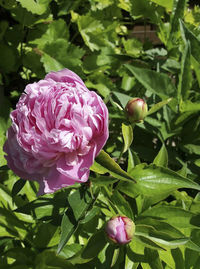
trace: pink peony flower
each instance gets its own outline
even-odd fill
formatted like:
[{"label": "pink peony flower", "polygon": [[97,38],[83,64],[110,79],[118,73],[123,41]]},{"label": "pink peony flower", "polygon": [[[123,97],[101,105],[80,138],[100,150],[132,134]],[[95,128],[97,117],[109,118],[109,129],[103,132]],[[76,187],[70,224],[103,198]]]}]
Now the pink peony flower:
[{"label": "pink peony flower", "polygon": [[67,186],[72,185],[76,182],[87,182],[89,175],[89,168],[93,164],[94,160],[108,139],[108,112],[106,107],[101,98],[94,92],[88,90],[83,82],[78,75],[67,69],[56,72],[50,72],[43,80],[26,86],[25,90],[16,106],[16,108],[11,114],[12,124],[7,133],[8,138],[4,146],[4,150],[7,154],[6,158],[9,166],[16,174],[22,178],[32,180],[37,180],[40,185],[39,194],[50,193]]},{"label": "pink peony flower", "polygon": [[107,222],[105,230],[107,235],[109,239],[110,240],[114,243],[123,245],[128,243],[132,240],[135,230],[135,225],[133,221],[127,217],[125,216],[117,216],[113,217]]}]

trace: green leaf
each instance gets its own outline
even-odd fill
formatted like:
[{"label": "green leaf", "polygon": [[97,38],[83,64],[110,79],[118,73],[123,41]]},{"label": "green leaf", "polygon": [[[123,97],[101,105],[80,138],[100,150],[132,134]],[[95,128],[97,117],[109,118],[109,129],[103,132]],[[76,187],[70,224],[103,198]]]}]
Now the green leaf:
[{"label": "green leaf", "polygon": [[175,172],[169,169],[162,167],[158,167],[154,165],[149,165],[141,164],[132,170],[131,175],[136,179],[137,185],[137,186],[141,186],[141,190],[143,187],[144,189],[143,193],[147,195],[147,193],[152,192],[149,196],[152,196],[155,189],[155,192],[159,190],[160,193],[174,190],[178,188],[189,188],[193,189],[200,190],[200,185],[187,178],[181,176]]},{"label": "green leaf", "polygon": [[46,12],[50,2],[52,1],[50,0],[36,0],[38,1],[30,0],[17,0],[21,5],[21,6],[25,8],[29,11],[34,14],[41,15]]},{"label": "green leaf", "polygon": [[[12,259],[16,260],[15,263],[16,264],[22,265],[22,268],[24,268],[22,264],[30,264],[30,261],[35,258],[34,256],[34,252],[28,248],[24,248],[17,246],[13,247],[12,249],[12,247],[7,250],[5,254],[4,254],[6,259]],[[12,266],[13,268],[17,268],[17,266]],[[10,268],[9,265],[8,268]]]},{"label": "green leaf", "polygon": [[98,186],[106,186],[114,183],[118,181],[119,180],[113,177],[105,176],[99,176],[95,178],[91,177],[90,178],[91,182]]},{"label": "green leaf", "polygon": [[131,3],[131,14],[136,20],[139,17],[145,18],[149,18],[151,21],[155,23],[157,20],[155,9],[156,9],[155,4],[150,2],[151,1],[141,0],[136,0],[132,2]]},{"label": "green leaf", "polygon": [[9,25],[9,23],[8,22],[4,20],[5,21],[1,21],[0,24],[0,39],[1,41]]},{"label": "green leaf", "polygon": [[[152,226],[156,231],[168,234],[170,236],[173,238],[183,238],[185,237],[183,233],[169,224],[165,222],[164,221],[164,220],[161,221],[156,218],[147,217],[141,216],[139,216],[136,221],[136,225],[138,224],[142,224],[150,226]],[[193,242],[189,239],[187,243],[185,244],[185,248],[200,252],[200,247]]]},{"label": "green leaf", "polygon": [[62,219],[61,228],[61,236],[57,251],[58,254],[63,248],[66,244],[75,230],[77,229],[78,225],[73,218],[73,213],[69,210],[65,212]]},{"label": "green leaf", "polygon": [[133,155],[130,149],[128,149],[128,162],[127,171],[128,173],[134,168],[135,164]]},{"label": "green leaf", "polygon": [[195,268],[192,266],[194,266],[199,256],[199,253],[195,251],[189,250],[191,249],[186,249],[185,252],[185,268]]},{"label": "green leaf", "polygon": [[12,196],[15,196],[19,193],[26,183],[26,180],[20,179],[18,181],[17,180],[13,186],[12,192]]},{"label": "green leaf", "polygon": [[175,248],[181,245],[183,245],[187,243],[189,239],[183,236],[181,237],[175,238],[177,237],[172,236],[167,233],[159,231],[158,231],[154,228],[151,226],[139,224],[137,226],[136,224],[136,229],[135,236],[143,236],[143,237],[151,240],[155,243],[165,248],[165,247],[170,248]]},{"label": "green leaf", "polygon": [[172,101],[173,98],[169,98],[156,104],[152,106],[149,110],[147,115],[149,116],[150,115],[158,111],[159,110],[165,105]]},{"label": "green leaf", "polygon": [[135,83],[135,78],[132,77],[127,75],[128,74],[125,74],[122,79],[122,81],[121,88],[125,90],[126,91],[130,91],[133,87]]},{"label": "green leaf", "polygon": [[128,102],[132,97],[125,94],[124,94],[117,92],[113,91],[112,93],[117,97],[124,109],[126,106],[126,105]]},{"label": "green leaf", "polygon": [[194,163],[196,164],[194,165],[198,165],[196,166],[200,167],[200,159],[196,159]]},{"label": "green leaf", "polygon": [[[137,237],[133,237],[132,241],[127,245],[127,255],[131,261],[132,260],[134,262],[140,262],[144,261],[145,262],[146,260],[146,256],[145,258],[144,251],[146,246],[144,246],[144,245],[140,240],[139,241]],[[160,246],[159,249],[161,249]]]},{"label": "green leaf", "polygon": [[146,216],[159,218],[159,219],[168,223],[177,228],[199,228],[199,216],[189,211],[185,210],[184,209],[172,206],[159,205],[151,208],[142,213],[142,216]]},{"label": "green leaf", "polygon": [[111,197],[111,200],[114,205],[117,206],[118,210],[120,211],[119,214],[122,214],[128,217],[133,220],[133,213],[131,208],[129,204],[123,196],[122,196],[116,189]]},{"label": "green leaf", "polygon": [[129,149],[128,152],[128,164],[127,171],[129,174],[131,170],[137,165],[141,163],[141,162],[136,152],[132,151]]},{"label": "green leaf", "polygon": [[136,263],[130,260],[128,256],[129,255],[126,255],[125,266],[125,268],[130,269],[137,269],[139,265],[139,263]]},{"label": "green leaf", "polygon": [[91,204],[92,201],[93,203],[93,200],[89,191],[88,190],[80,189],[80,188],[75,191],[69,196],[68,200],[70,207],[71,210],[73,210],[73,214],[76,221],[80,220],[85,214],[86,209],[88,209]]},{"label": "green leaf", "polygon": [[81,255],[82,258],[86,259],[90,259],[96,257],[98,254],[104,247],[107,243],[105,236],[105,234],[104,230],[103,230],[98,231],[98,232],[91,236],[88,242]]},{"label": "green leaf", "polygon": [[200,87],[200,64],[192,55],[191,57],[190,61],[191,59],[191,64],[194,69],[197,79],[199,87]]},{"label": "green leaf", "polygon": [[189,188],[193,189],[200,190],[200,186],[196,183],[189,179],[181,176],[177,173],[169,169],[163,167],[159,167],[153,164],[149,165],[141,164],[134,167],[130,173],[138,184],[134,184],[131,182],[121,182],[118,186],[119,190],[123,192],[131,197],[135,197],[138,194],[142,194],[146,196],[155,196],[170,193],[175,190],[181,188]]},{"label": "green leaf", "polygon": [[72,258],[72,257],[80,251],[81,251],[82,247],[80,244],[75,243],[73,244],[67,245],[66,244],[62,250],[59,254],[59,256],[61,256],[65,258],[66,259]]},{"label": "green leaf", "polygon": [[134,38],[132,38],[127,40],[123,39],[122,40],[123,44],[127,55],[134,57],[139,57],[142,52],[143,47],[141,42],[138,40]]},{"label": "green leaf", "polygon": [[102,32],[104,27],[103,26],[101,22],[95,19],[91,16],[88,14],[84,16],[79,16],[77,22],[79,30],[85,43],[91,50],[91,51],[98,50],[99,50],[99,46],[96,44],[95,40],[93,41],[95,34],[97,38]]},{"label": "green leaf", "polygon": [[74,45],[63,39],[59,39],[49,44],[47,43],[43,49],[44,54],[42,54],[41,61],[43,62],[46,72],[55,71],[59,71],[60,69],[67,68],[71,69],[75,71],[77,70],[78,72],[78,67],[80,67],[82,63],[81,59],[84,54],[84,50]]},{"label": "green leaf", "polygon": [[65,259],[57,255],[55,251],[51,250],[44,250],[36,256],[36,258],[34,262],[36,266],[35,265],[35,269],[45,269],[49,268],[58,269],[75,269],[75,267]]},{"label": "green leaf", "polygon": [[92,81],[87,81],[86,84],[87,87],[93,89],[97,89],[97,90],[101,96],[103,96],[105,99],[110,93],[109,82],[108,77],[107,79],[104,75],[104,77],[100,75],[99,74],[96,82],[97,83],[90,82]]},{"label": "green leaf", "polygon": [[198,102],[194,102],[196,103],[189,101],[191,100],[187,100],[180,103],[180,111],[183,112],[189,112],[194,111],[192,112],[199,111],[200,109],[200,103]]},{"label": "green leaf", "polygon": [[[117,26],[117,24],[115,21],[111,23],[106,21],[101,19],[101,22],[96,16],[95,18],[91,12],[89,12],[85,15],[81,15],[83,16],[78,15],[77,19],[77,23],[79,31],[85,43],[90,49],[91,51],[98,50],[103,47],[107,47],[114,48],[118,39],[117,34],[115,30]],[[101,13],[101,18],[103,14],[104,13]]]},{"label": "green leaf", "polygon": [[135,234],[135,240],[139,241],[141,243],[146,247],[157,250],[166,250],[166,249],[162,247],[158,244],[153,241],[150,237],[146,238],[148,237],[144,235],[146,234],[139,233],[137,234]]},{"label": "green leaf", "polygon": [[173,8],[171,16],[171,26],[169,38],[170,42],[171,40],[174,36],[178,30],[179,26],[179,19],[183,18],[185,8],[187,0],[174,0],[173,3]]},{"label": "green leaf", "polygon": [[192,144],[186,144],[183,146],[186,151],[190,154],[195,154],[200,155],[200,145]]},{"label": "green leaf", "polygon": [[[65,21],[62,19],[57,19],[59,20],[52,21],[52,22],[48,24],[48,28],[45,28],[46,31],[45,32],[40,38],[37,38],[32,41],[29,42],[32,44],[34,44],[38,46],[38,48],[42,50],[45,46],[47,44],[49,44],[56,41],[56,40],[61,39],[68,40],[69,38],[69,31]],[[38,32],[41,31],[39,27]]]},{"label": "green leaf", "polygon": [[144,87],[148,90],[164,99],[175,96],[176,90],[175,86],[174,85],[170,79],[166,74],[160,73],[157,72],[152,70],[135,67],[128,64],[123,65],[129,70]]},{"label": "green leaf", "polygon": [[11,209],[12,210],[16,208],[15,202],[14,204],[13,201],[11,193],[9,189],[4,185],[0,183],[0,202],[3,208]]},{"label": "green leaf", "polygon": [[8,233],[11,233],[11,235],[15,235],[18,239],[23,239],[26,237],[28,230],[27,232],[26,224],[20,219],[15,215],[15,213],[10,210],[9,210],[5,208],[1,208],[0,206],[0,215],[1,213],[0,224],[1,226],[6,227],[6,230],[10,232]]},{"label": "green leaf", "polygon": [[132,143],[133,139],[133,130],[131,125],[129,124],[130,125],[122,123],[122,133],[124,141],[124,146],[123,153],[124,153],[128,150]]},{"label": "green leaf", "polygon": [[6,9],[12,9],[16,7],[16,1],[15,0],[11,0],[3,1],[5,0],[0,0],[0,5]]},{"label": "green leaf", "polygon": [[167,167],[168,163],[168,153],[166,148],[164,144],[163,144],[159,152],[155,158],[153,162],[156,165],[160,166]]},{"label": "green leaf", "polygon": [[125,181],[130,181],[133,183],[135,182],[134,178],[129,175],[128,173],[121,169],[121,167],[108,155],[105,151],[101,150],[100,154],[96,157],[95,162],[90,169],[95,172],[99,173],[105,173],[107,172],[111,174],[112,176]]},{"label": "green leaf", "polygon": [[192,77],[190,61],[190,45],[187,41],[182,57],[181,66],[181,72],[179,77],[178,92],[178,100],[182,99],[183,100],[187,100],[187,99],[189,95],[189,90],[191,89],[192,83]]},{"label": "green leaf", "polygon": [[99,252],[101,254],[102,248],[103,250],[107,243],[104,230],[102,229],[98,231],[96,232],[98,233],[93,234],[89,239],[86,245],[79,253],[70,259],[68,260],[73,264],[84,264],[98,256]]},{"label": "green leaf", "polygon": [[174,259],[175,260],[176,268],[184,268],[185,265],[185,261],[184,260],[182,250],[181,252],[180,248],[175,248],[177,249],[172,249],[171,252]]},{"label": "green leaf", "polygon": [[183,22],[184,21],[180,21],[180,24],[182,37],[185,42],[186,45],[187,41],[190,41],[191,49],[191,53],[194,58],[199,62],[200,62],[200,57],[199,53],[200,49],[200,42],[194,34],[187,28]]},{"label": "green leaf", "polygon": [[10,111],[11,109],[11,105],[7,98],[5,98],[3,94],[3,90],[4,89],[0,88],[0,167],[1,165],[3,170],[4,165],[8,164],[7,163],[6,159],[4,157],[5,154],[3,150],[3,146],[5,142],[6,138],[6,131],[8,128],[10,123],[9,118]]},{"label": "green leaf", "polygon": [[[20,32],[17,38],[17,40],[15,40],[14,44],[22,37],[21,42],[23,42],[25,33],[24,26],[31,27],[32,27],[39,23],[47,23],[50,21],[52,21],[52,16],[47,12],[42,15],[38,16],[30,11],[30,13],[28,10],[24,8],[15,0],[16,6],[11,10],[11,14],[15,21],[19,22],[20,30]],[[12,37],[12,39],[16,36],[16,32],[15,32]],[[31,31],[30,32],[31,34]]]},{"label": "green leaf", "polygon": [[173,4],[173,0],[150,0],[153,2],[159,5],[164,7],[168,10],[172,10]]},{"label": "green leaf", "polygon": [[156,231],[159,231],[167,234],[171,236],[171,237],[178,238],[183,238],[184,236],[184,234],[180,232],[180,231],[169,224],[165,222],[154,217],[145,217],[140,215],[137,219],[136,221],[136,225],[139,224],[141,224],[153,227]]},{"label": "green leaf", "polygon": [[[38,197],[37,199],[30,202],[18,208],[14,211],[19,212],[31,215],[36,219],[50,219],[57,218],[57,215],[52,213],[54,212],[63,213],[64,207],[65,209],[67,205],[66,202],[66,198],[69,194],[70,190],[66,188],[61,191],[57,192],[53,194],[48,194]],[[23,189],[25,191],[24,195],[29,192],[31,193],[31,186],[29,181],[27,181],[26,184]],[[30,195],[31,197],[32,199],[32,195]],[[35,194],[34,199],[36,196]],[[28,196],[29,198],[29,193]]]},{"label": "green leaf", "polygon": [[43,54],[42,58],[41,59],[42,64],[43,62],[44,68],[47,73],[53,71],[57,71],[61,70],[65,68],[65,66],[54,58],[47,54]]},{"label": "green leaf", "polygon": [[68,210],[64,213],[62,220],[61,227],[61,236],[57,251],[57,253],[59,253],[68,241],[71,236],[73,233],[77,228],[81,219],[85,216],[89,207],[91,207],[95,200],[91,197],[90,193],[86,190],[84,192],[84,190],[80,188],[76,190],[69,196],[68,201],[70,206]]},{"label": "green leaf", "polygon": [[84,218],[85,219],[83,219],[80,221],[82,225],[83,224],[86,223],[93,219],[94,217],[99,215],[100,211],[100,208],[98,207],[94,207],[89,211],[88,211]]},{"label": "green leaf", "polygon": [[133,154],[129,148],[128,150],[128,164],[127,171],[128,173],[133,169],[136,164],[139,164],[137,163],[135,164],[134,152]]},{"label": "green leaf", "polygon": [[163,269],[162,263],[158,253],[158,251],[152,249],[146,248],[145,251],[145,255],[149,264],[152,267],[150,268],[157,269]]},{"label": "green leaf", "polygon": [[18,53],[15,47],[12,47],[7,45],[2,42],[0,44],[0,59],[1,57],[0,66],[0,72],[3,73],[8,73],[14,71],[16,71],[17,66],[18,54]]},{"label": "green leaf", "polygon": [[[32,51],[27,51],[23,56],[23,63],[24,67],[25,67],[30,70],[34,73],[35,73],[38,78],[43,78],[45,75],[45,71],[40,60],[41,60],[41,55],[39,55],[37,49],[36,49]],[[44,57],[46,56],[45,54]]]},{"label": "green leaf", "polygon": [[79,72],[80,67],[82,63],[81,59],[85,52],[83,49],[76,46],[68,41],[69,37],[69,31],[65,21],[62,19],[58,19],[58,20],[51,22],[43,35],[39,38],[33,40],[30,43],[37,46],[36,50],[37,50],[41,57],[41,61],[43,64],[46,72],[54,71],[58,71],[66,67],[75,71],[75,72]]},{"label": "green leaf", "polygon": [[198,269],[200,262],[200,257],[199,257],[196,262],[193,268],[194,269]]},{"label": "green leaf", "polygon": [[37,223],[36,229],[35,229],[34,233],[34,237],[33,242],[34,246],[38,248],[42,248],[51,247],[56,245],[59,243],[60,235],[58,227],[55,225],[50,224],[52,223]]}]

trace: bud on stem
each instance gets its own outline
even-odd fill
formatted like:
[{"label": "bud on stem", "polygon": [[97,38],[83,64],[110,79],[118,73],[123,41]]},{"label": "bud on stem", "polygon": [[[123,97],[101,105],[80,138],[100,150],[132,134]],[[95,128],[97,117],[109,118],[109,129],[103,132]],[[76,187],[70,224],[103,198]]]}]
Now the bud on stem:
[{"label": "bud on stem", "polygon": [[125,216],[117,216],[113,217],[107,222],[105,230],[108,237],[108,239],[117,244],[119,244],[121,245],[129,243],[132,239],[135,231],[135,225],[133,221],[132,220]]},{"label": "bud on stem", "polygon": [[125,108],[125,111],[128,118],[131,123],[137,123],[142,122],[145,117],[147,114],[148,110],[146,102],[142,99],[138,98],[132,98],[127,104]]}]

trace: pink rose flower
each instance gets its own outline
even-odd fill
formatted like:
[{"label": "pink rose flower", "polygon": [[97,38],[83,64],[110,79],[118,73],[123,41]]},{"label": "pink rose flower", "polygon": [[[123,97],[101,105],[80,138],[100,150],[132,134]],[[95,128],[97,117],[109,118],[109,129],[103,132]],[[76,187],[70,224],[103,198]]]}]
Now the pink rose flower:
[{"label": "pink rose flower", "polygon": [[133,221],[127,217],[125,216],[117,216],[113,217],[107,222],[105,230],[107,235],[109,239],[110,240],[114,243],[123,245],[128,243],[132,240],[135,230],[135,225]]},{"label": "pink rose flower", "polygon": [[50,193],[67,186],[72,185],[76,182],[87,182],[89,175],[89,168],[93,163],[95,158],[105,144],[108,138],[108,112],[107,108],[100,97],[94,92],[88,90],[83,82],[78,75],[67,69],[56,72],[50,72],[43,80],[26,86],[25,91],[20,98],[15,110],[11,114],[12,124],[7,133],[8,138],[4,146],[4,150],[7,154],[6,158],[9,166],[20,178],[31,180],[37,180],[40,185],[39,194]]}]

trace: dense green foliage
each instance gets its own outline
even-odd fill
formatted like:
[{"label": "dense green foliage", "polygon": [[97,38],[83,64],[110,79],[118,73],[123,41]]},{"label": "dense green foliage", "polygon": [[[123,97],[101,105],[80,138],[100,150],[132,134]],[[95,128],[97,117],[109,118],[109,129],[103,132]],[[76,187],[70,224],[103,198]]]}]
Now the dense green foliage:
[{"label": "dense green foliage", "polygon": [[[196,6],[191,10],[187,0],[32,0],[0,0],[0,189],[0,269],[7,269],[99,268],[154,269],[200,269],[200,178],[200,53],[200,8]],[[27,84],[41,79],[50,71],[57,71],[64,68],[69,68],[78,74],[84,81],[89,89],[94,90],[103,98],[109,110],[110,124],[110,137],[104,149],[97,158],[91,169],[90,184],[78,185],[63,189],[53,194],[37,197],[38,183],[21,180],[7,168],[2,147],[6,138],[6,131],[10,123],[9,114]],[[104,233],[105,222],[115,214],[123,214],[134,220],[136,227],[135,237],[129,245],[122,247],[115,246],[107,242]],[[148,104],[149,112],[143,123],[136,124],[134,128],[127,122],[123,110],[127,102],[132,97],[144,98]],[[138,25],[143,26],[140,40],[134,28]],[[152,39],[151,33],[158,37]]]}]

